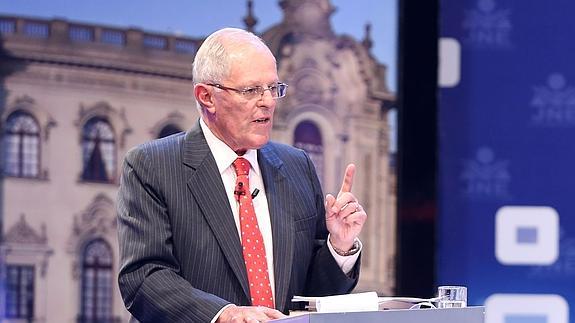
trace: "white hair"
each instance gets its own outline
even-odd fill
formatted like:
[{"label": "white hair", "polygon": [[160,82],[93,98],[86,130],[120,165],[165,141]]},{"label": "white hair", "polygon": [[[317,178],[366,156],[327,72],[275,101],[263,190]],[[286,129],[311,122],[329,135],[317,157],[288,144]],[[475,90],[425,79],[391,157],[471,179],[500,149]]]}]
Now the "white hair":
[{"label": "white hair", "polygon": [[[236,28],[223,28],[213,33],[206,38],[196,53],[193,64],[193,83],[222,82],[229,75],[231,67],[230,56],[230,50],[244,46],[262,46],[267,47],[261,38],[250,32]],[[201,111],[200,103],[196,100],[198,109]]]}]

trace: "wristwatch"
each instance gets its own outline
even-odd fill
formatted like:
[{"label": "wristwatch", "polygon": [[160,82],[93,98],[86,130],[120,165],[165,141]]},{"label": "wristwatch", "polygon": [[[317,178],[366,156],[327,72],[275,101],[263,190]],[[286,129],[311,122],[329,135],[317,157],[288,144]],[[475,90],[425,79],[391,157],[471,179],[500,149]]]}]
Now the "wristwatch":
[{"label": "wristwatch", "polygon": [[352,246],[352,248],[346,251],[343,250],[336,247],[332,245],[332,247],[337,254],[341,256],[350,256],[355,254],[360,250],[360,246],[358,240],[355,240]]}]

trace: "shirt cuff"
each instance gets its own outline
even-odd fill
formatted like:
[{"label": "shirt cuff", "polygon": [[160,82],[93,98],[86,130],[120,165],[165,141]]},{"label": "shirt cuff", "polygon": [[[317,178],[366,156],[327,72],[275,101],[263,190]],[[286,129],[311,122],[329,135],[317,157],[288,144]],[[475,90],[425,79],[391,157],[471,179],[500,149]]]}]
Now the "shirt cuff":
[{"label": "shirt cuff", "polygon": [[220,316],[223,312],[226,309],[234,305],[235,304],[227,304],[219,310],[215,316],[210,322],[211,323],[215,323]]},{"label": "shirt cuff", "polygon": [[349,274],[353,268],[358,259],[363,247],[361,241],[357,238],[354,239],[359,243],[359,251],[353,255],[347,256],[342,256],[338,254],[334,249],[331,243],[328,234],[327,244],[330,251],[336,262],[345,274]]}]

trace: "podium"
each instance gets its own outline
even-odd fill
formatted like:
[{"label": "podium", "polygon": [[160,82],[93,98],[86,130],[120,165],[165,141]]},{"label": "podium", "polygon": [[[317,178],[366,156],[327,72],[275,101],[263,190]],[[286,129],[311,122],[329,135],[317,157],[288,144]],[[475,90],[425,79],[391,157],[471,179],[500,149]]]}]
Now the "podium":
[{"label": "podium", "polygon": [[359,312],[329,313],[319,313],[313,312],[277,320],[272,322],[285,323],[347,323],[351,322],[356,323],[370,323],[374,322],[383,323],[483,323],[485,308],[481,306],[475,307],[437,309],[387,310],[381,311]]}]

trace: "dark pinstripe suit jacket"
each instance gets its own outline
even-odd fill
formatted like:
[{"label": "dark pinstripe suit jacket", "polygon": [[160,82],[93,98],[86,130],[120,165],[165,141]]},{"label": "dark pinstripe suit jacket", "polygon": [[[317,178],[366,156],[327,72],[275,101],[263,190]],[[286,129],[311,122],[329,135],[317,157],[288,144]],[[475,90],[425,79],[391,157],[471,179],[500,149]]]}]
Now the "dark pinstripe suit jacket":
[{"label": "dark pinstripe suit jacket", "polygon": [[[250,305],[248,282],[242,254],[241,244],[220,174],[198,123],[190,131],[147,143],[129,151],[124,162],[118,201],[118,224],[121,264],[118,284],[127,309],[141,322],[209,322],[225,304]],[[325,244],[326,236],[323,196],[314,168],[308,156],[302,151],[286,145],[269,143],[259,150],[258,157],[270,210],[273,242],[276,309],[286,312],[289,308],[290,300],[294,294],[313,295],[348,293],[356,284],[359,272],[359,260],[349,277],[341,271]]]}]

